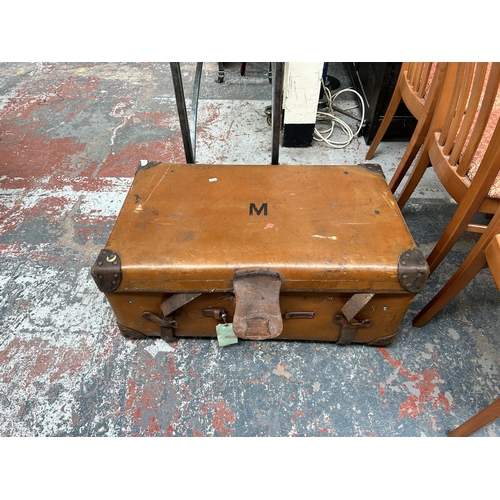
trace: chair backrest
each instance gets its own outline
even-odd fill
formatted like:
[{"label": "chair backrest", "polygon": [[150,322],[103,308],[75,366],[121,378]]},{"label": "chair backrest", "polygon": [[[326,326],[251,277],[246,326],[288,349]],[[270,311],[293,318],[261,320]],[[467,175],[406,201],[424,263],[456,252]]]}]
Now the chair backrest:
[{"label": "chair backrest", "polygon": [[435,109],[439,96],[447,90],[443,86],[448,62],[407,62],[402,64],[402,68],[399,76],[398,82],[386,112],[371,146],[366,155],[367,160],[372,158],[390,123],[394,116],[401,101],[405,103],[407,107],[417,119],[417,124],[411,138],[395,172],[389,182],[390,192],[395,193],[423,144],[433,118]]},{"label": "chair backrest", "polygon": [[400,81],[399,81],[401,96],[407,107],[415,118],[420,119],[431,85],[435,71],[436,63],[428,62],[407,62],[402,64]]},{"label": "chair backrest", "polygon": [[[492,150],[500,147],[500,136],[494,134],[500,114],[499,84],[500,80],[500,63],[449,63],[446,78],[449,84],[453,83],[453,91],[441,98],[435,110],[434,121],[430,128],[429,158],[437,175],[451,196],[459,203],[478,171],[480,165],[493,159]],[[480,210],[489,213],[495,213],[499,201],[491,200],[494,195],[484,200]],[[495,175],[491,180],[491,186],[495,181]],[[497,199],[500,200],[500,188]],[[490,148],[490,155],[486,153]],[[489,170],[484,167],[483,172]]]}]

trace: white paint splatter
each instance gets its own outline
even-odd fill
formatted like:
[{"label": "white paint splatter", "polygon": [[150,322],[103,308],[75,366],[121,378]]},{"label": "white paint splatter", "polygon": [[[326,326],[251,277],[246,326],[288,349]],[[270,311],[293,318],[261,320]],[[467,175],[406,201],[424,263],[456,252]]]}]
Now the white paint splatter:
[{"label": "white paint splatter", "polygon": [[124,110],[127,106],[128,103],[120,102],[117,103],[109,114],[110,116],[115,117],[123,117],[122,123],[113,129],[110,141],[110,146],[113,146],[118,130],[124,127],[128,120],[133,119],[134,114],[125,115]]},{"label": "white paint splatter", "polygon": [[168,344],[168,343],[163,340],[156,340],[152,345],[145,348],[145,349],[153,358],[160,352],[173,352],[174,348]]},{"label": "white paint splatter", "polygon": [[125,116],[122,122],[122,123],[113,129],[110,141],[110,146],[113,146],[115,141],[116,135],[119,129],[123,128],[127,122],[131,117],[129,116]]},{"label": "white paint splatter", "polygon": [[494,375],[498,373],[498,370],[496,369],[496,365],[492,360],[488,358],[486,354],[484,354],[479,358],[478,362],[481,367],[488,373],[491,375]]},{"label": "white paint splatter", "polygon": [[337,240],[337,237],[335,236],[326,236],[315,234],[311,236],[314,238],[326,239]]},{"label": "white paint splatter", "polygon": [[280,364],[278,364],[272,373],[276,374],[277,375],[282,376],[286,378],[290,378],[292,376],[291,373],[285,370],[286,364],[282,363]]},{"label": "white paint splatter", "polygon": [[[79,191],[68,185],[59,188],[49,189],[42,188],[30,190],[27,194],[26,189],[0,189],[0,209],[5,213],[14,211],[0,223],[0,231],[7,225],[18,225],[25,216],[26,211],[32,209],[40,203],[47,199],[53,200],[52,206],[72,206],[80,199],[79,216],[84,217],[90,221],[97,220],[107,217],[116,217],[121,208],[132,181],[130,178],[105,178],[99,191]],[[42,178],[39,183],[50,185],[50,178]],[[75,178],[75,186],[78,186],[79,179]],[[62,215],[59,211],[56,216]]]},{"label": "white paint splatter", "polygon": [[0,111],[12,100],[13,100],[17,97],[18,93],[18,88],[16,87],[11,88],[8,92],[4,93],[0,96]]},{"label": "white paint splatter", "polygon": [[403,385],[407,388],[409,393],[414,395],[418,397],[419,396],[421,391],[416,387],[415,386],[416,382],[412,381],[408,381],[410,382],[405,382]]},{"label": "white paint splatter", "polygon": [[454,400],[450,392],[448,391],[447,390],[444,394],[445,398],[448,400],[450,408],[452,408],[454,404]]}]

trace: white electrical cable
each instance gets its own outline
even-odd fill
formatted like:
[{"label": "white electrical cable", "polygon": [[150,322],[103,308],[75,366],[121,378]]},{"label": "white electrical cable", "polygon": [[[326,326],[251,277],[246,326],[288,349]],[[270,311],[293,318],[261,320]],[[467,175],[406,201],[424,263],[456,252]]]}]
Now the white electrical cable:
[{"label": "white electrical cable", "polygon": [[[314,132],[313,139],[317,141],[322,141],[327,145],[334,148],[343,148],[350,144],[353,139],[357,137],[363,126],[365,117],[365,106],[362,96],[356,91],[350,88],[341,90],[332,96],[330,90],[322,83],[327,100],[326,112],[317,111],[317,124],[328,122],[332,124],[326,130],[320,131],[316,125]],[[348,124],[334,115],[333,103],[338,96],[345,92],[351,92],[357,95],[361,105],[361,116],[359,128],[354,132]],[[342,142],[330,140],[335,128],[337,124],[347,136],[346,140]],[[344,109],[345,111],[359,107],[358,105]]]}]

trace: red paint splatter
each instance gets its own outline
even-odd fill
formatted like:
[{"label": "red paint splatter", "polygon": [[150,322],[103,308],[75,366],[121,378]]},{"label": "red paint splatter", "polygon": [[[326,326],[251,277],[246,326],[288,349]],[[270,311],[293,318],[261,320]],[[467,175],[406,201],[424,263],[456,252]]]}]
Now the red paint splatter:
[{"label": "red paint splatter", "polygon": [[245,379],[245,382],[248,383],[257,384],[261,383],[261,380],[257,379]]},{"label": "red paint splatter", "polygon": [[363,436],[368,437],[379,437],[379,435],[375,432],[372,430],[368,430],[370,431],[365,430],[364,432],[363,430]]},{"label": "red paint splatter", "polygon": [[175,366],[175,362],[173,358],[173,357],[168,360],[168,367],[169,373],[171,376],[178,375],[182,375],[185,373],[181,370],[178,370]]},{"label": "red paint splatter", "polygon": [[301,410],[297,410],[294,414],[291,415],[292,422],[295,423],[296,423],[297,419],[297,417],[302,417],[304,415],[302,411]]},{"label": "red paint splatter", "polygon": [[423,412],[428,404],[432,404],[432,408],[436,409],[441,405],[447,413],[451,410],[449,401],[439,390],[438,383],[442,380],[437,370],[424,370],[415,374],[405,369],[402,365],[402,360],[393,360],[386,348],[378,348],[381,353],[388,362],[413,384],[413,389],[418,394],[410,394],[404,402],[400,406],[400,412],[398,416],[400,419],[404,416],[415,418]]},{"label": "red paint splatter", "polygon": [[136,405],[136,401],[139,393],[139,389],[137,388],[135,379],[129,379],[127,385],[128,385],[127,392],[125,398],[125,413],[131,413],[133,409]]},{"label": "red paint splatter", "polygon": [[151,437],[152,436],[156,433],[160,432],[160,427],[158,421],[158,419],[154,416],[149,419],[148,426],[148,433]]},{"label": "red paint splatter", "polygon": [[125,415],[131,416],[136,426],[141,428],[146,433],[151,436],[161,431],[157,420],[158,408],[158,400],[163,388],[161,383],[153,381],[152,376],[148,383],[138,388],[135,380],[131,378],[128,382],[128,388],[125,400]]},{"label": "red paint splatter", "polygon": [[225,400],[218,403],[212,403],[212,409],[216,410],[212,419],[212,425],[215,430],[219,432],[221,436],[230,436],[234,431],[227,425],[237,421],[234,415],[226,406]]},{"label": "red paint splatter", "polygon": [[171,136],[164,140],[149,141],[146,143],[137,143],[128,144],[115,150],[113,155],[108,155],[99,170],[98,177],[134,177],[141,160],[156,161],[167,163],[181,164],[185,163],[185,156],[181,135],[173,137]]},{"label": "red paint splatter", "polygon": [[54,188],[61,188],[62,177],[56,173],[61,169],[71,171],[72,157],[83,152],[84,144],[78,142],[71,138],[56,139],[38,135],[34,132],[27,130],[23,126],[23,131],[19,130],[14,131],[18,136],[16,140],[10,140],[2,136],[2,143],[0,165],[5,176],[2,180],[2,187],[10,189],[20,189],[29,188],[34,189],[47,187]]},{"label": "red paint splatter", "polygon": [[38,379],[48,379],[52,383],[62,378],[68,373],[72,374],[82,372],[84,365],[91,359],[91,352],[84,345],[72,347],[51,347],[48,341],[34,338],[29,340],[25,340],[13,339],[0,353],[0,365],[5,366],[11,359],[15,359],[16,363],[12,369],[13,374],[18,371],[23,373],[23,377],[19,381],[25,389]]},{"label": "red paint splatter", "polygon": [[[90,76],[86,78],[71,76],[48,89],[43,87],[33,89],[33,82],[28,90],[24,84],[16,88],[16,95],[10,98],[2,110],[2,140],[0,144],[0,166],[4,175],[1,184],[3,188],[13,189],[61,187],[70,185],[76,190],[98,190],[105,177],[133,177],[141,159],[160,161],[172,163],[185,163],[185,158],[177,116],[156,112],[139,112],[131,109],[141,88],[131,89],[133,96],[121,95],[120,101],[112,104],[108,114],[112,116],[117,128],[125,120],[121,132],[126,127],[160,128],[165,130],[165,140],[132,143],[122,147],[119,143],[111,144],[112,135],[109,130],[110,150],[99,169],[98,178],[93,178],[98,165],[89,155],[86,142],[69,137],[55,137],[50,135],[55,117],[63,123],[70,124],[95,101],[104,99],[100,92],[100,79]],[[77,176],[71,178],[60,174],[61,170]],[[90,143],[96,142],[96,138],[89,138]],[[44,136],[40,130],[47,130]]]},{"label": "red paint splatter", "polygon": [[56,350],[57,360],[57,371],[51,374],[50,378],[50,382],[53,382],[57,380],[67,373],[73,374],[83,372],[84,365],[91,359],[91,351],[82,344],[79,348],[60,348]]}]

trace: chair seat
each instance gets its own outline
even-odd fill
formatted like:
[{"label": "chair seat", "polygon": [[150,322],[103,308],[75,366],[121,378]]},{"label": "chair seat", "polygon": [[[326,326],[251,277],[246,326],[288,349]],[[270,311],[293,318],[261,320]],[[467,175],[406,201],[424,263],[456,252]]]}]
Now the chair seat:
[{"label": "chair seat", "polygon": [[[498,121],[500,117],[500,89],[497,94],[493,108],[484,133],[482,139],[472,160],[468,171],[466,175],[470,181],[472,181],[479,168],[482,160],[485,154]],[[500,172],[486,197],[493,199],[500,199]]]},{"label": "chair seat", "polygon": [[424,96],[424,100],[428,97],[435,72],[437,63],[433,62],[429,73],[429,77],[427,81]]}]

